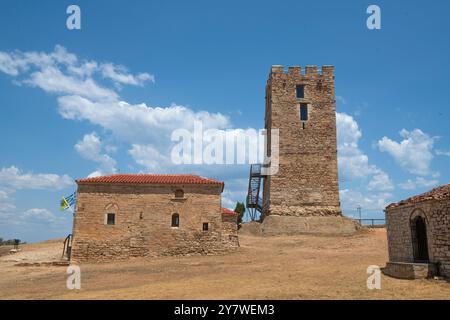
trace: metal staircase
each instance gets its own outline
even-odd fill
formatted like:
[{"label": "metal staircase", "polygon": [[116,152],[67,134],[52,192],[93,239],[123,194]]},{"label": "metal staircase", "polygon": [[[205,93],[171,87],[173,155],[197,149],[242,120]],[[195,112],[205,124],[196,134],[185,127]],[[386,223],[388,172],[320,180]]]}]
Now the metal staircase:
[{"label": "metal staircase", "polygon": [[260,198],[261,188],[261,182],[264,177],[261,173],[261,164],[252,164],[250,168],[250,174],[249,179],[248,192],[246,202],[246,206],[250,212],[250,216],[251,220],[256,220],[256,212],[262,213],[263,207],[263,202],[262,195]]}]

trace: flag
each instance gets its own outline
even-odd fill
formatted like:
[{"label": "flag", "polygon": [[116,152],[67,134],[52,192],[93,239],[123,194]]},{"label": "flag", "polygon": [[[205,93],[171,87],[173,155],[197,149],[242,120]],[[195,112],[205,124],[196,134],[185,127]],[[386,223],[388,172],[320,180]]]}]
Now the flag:
[{"label": "flag", "polygon": [[60,203],[60,210],[63,211],[68,209],[74,206],[76,202],[76,192],[74,192],[74,193],[67,197],[65,197],[63,196]]}]

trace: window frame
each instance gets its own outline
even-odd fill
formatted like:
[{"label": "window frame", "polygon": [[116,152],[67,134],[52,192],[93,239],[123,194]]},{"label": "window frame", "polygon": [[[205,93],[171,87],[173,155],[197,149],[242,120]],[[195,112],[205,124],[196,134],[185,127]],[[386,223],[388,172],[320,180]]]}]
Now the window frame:
[{"label": "window frame", "polygon": [[[304,99],[305,97],[305,85],[303,84],[300,84],[296,85],[296,98],[299,99]],[[303,95],[299,96],[299,88],[301,88],[301,92],[302,94]]]},{"label": "window frame", "polygon": [[177,189],[176,191],[175,189],[174,195],[175,199],[184,199],[184,194],[185,194],[183,189]]},{"label": "window frame", "polygon": [[[111,213],[106,213],[106,222],[105,224],[109,226],[113,226],[116,225],[116,213],[109,212]],[[111,220],[110,219],[111,215],[112,217],[112,223],[110,223]]]},{"label": "window frame", "polygon": [[[299,108],[299,117],[301,122],[307,122],[309,119],[309,107],[307,103],[300,103]],[[306,119],[303,119],[303,115],[307,116],[306,117]],[[307,110],[306,111],[304,114],[303,110]]]},{"label": "window frame", "polygon": [[171,216],[171,228],[179,228],[180,224],[180,217],[179,213],[173,213]]}]

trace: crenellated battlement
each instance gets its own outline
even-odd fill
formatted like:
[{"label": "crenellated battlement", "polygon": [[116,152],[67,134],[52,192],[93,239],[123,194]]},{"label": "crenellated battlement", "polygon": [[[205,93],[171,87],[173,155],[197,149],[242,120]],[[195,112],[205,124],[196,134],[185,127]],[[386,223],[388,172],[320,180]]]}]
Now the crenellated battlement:
[{"label": "crenellated battlement", "polygon": [[328,65],[324,65],[320,67],[310,65],[303,68],[300,66],[290,66],[286,68],[286,67],[279,65],[272,65],[271,69],[271,73],[286,74],[295,74],[310,75],[314,75],[333,76],[334,74],[334,66]]}]

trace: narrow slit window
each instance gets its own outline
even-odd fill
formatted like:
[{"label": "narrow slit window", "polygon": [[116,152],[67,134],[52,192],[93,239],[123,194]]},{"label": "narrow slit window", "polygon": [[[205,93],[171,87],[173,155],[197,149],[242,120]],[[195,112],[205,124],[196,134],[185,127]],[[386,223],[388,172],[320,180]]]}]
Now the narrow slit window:
[{"label": "narrow slit window", "polygon": [[107,216],[107,225],[115,225],[115,214],[113,213],[108,213]]},{"label": "narrow slit window", "polygon": [[307,121],[308,119],[308,105],[306,104],[301,104],[300,107],[300,120],[303,121]]},{"label": "narrow slit window", "polygon": [[297,85],[296,88],[296,97],[299,99],[304,98],[304,85]]},{"label": "narrow slit window", "polygon": [[207,223],[203,223],[203,231],[208,231],[209,228],[209,224]]},{"label": "narrow slit window", "polygon": [[179,227],[180,219],[179,220],[179,215],[180,214],[176,213],[172,215],[172,221],[171,226],[174,227]]}]

